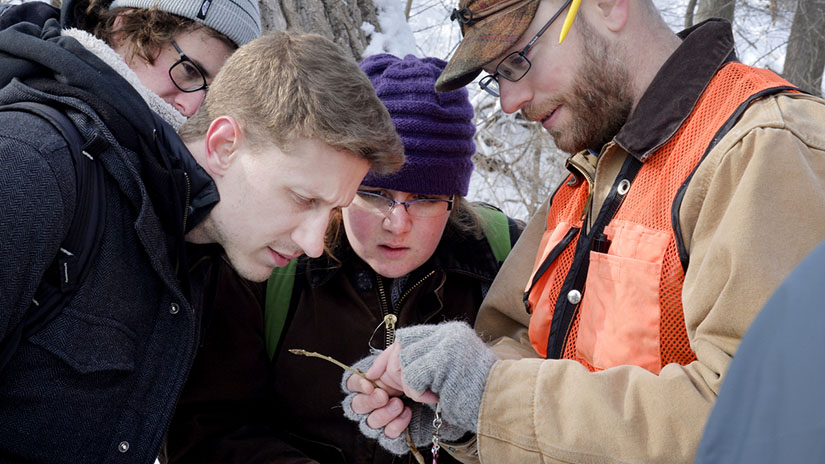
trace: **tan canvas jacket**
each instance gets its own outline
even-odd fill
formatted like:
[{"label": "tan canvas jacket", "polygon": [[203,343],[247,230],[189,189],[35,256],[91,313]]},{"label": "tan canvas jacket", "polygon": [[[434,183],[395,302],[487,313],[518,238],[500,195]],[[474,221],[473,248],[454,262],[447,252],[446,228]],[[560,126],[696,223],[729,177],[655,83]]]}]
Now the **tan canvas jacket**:
[{"label": "tan canvas jacket", "polygon": [[[683,289],[683,305],[688,336],[698,360],[686,366],[669,364],[657,376],[637,366],[623,366],[592,373],[573,360],[505,359],[495,363],[489,376],[479,414],[477,442],[453,450],[471,462],[476,451],[482,463],[550,462],[569,463],[691,463],[706,420],[732,356],[756,313],[789,271],[825,236],[825,101],[801,94],[781,94],[757,100],[703,161],[691,179],[679,211],[681,234],[690,256]],[[529,319],[522,300],[544,230],[548,204],[544,205],[530,223],[504,264],[479,313],[476,328],[482,336],[496,341],[501,358],[537,357],[527,341],[526,329]],[[678,59],[683,57],[691,69],[701,68],[692,55],[707,54],[707,41],[724,42],[732,52],[733,42],[728,29],[721,31],[716,23],[689,32],[702,37],[690,47],[681,47],[648,91],[664,93],[691,85],[690,70],[679,69]],[[606,145],[598,159],[586,153],[576,155],[581,165],[590,165],[595,176],[594,216],[610,190],[620,166],[628,154],[620,140]]]}]

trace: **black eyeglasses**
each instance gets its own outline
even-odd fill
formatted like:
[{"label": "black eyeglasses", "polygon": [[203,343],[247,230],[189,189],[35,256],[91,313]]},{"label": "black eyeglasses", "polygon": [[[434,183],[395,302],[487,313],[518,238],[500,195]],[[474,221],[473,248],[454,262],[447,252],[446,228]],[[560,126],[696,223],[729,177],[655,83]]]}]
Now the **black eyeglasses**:
[{"label": "black eyeglasses", "polygon": [[176,42],[172,39],[171,43],[180,56],[179,60],[170,67],[169,72],[169,76],[176,87],[183,92],[194,92],[208,89],[208,85],[206,79],[206,74],[195,62],[185,55]]},{"label": "black eyeglasses", "polygon": [[394,209],[396,205],[403,205],[407,212],[410,216],[422,218],[437,217],[445,214],[452,209],[455,197],[451,195],[449,199],[435,198],[423,198],[406,201],[397,201],[382,194],[377,192],[358,190],[357,193],[359,199],[367,206],[378,211],[388,217]]},{"label": "black eyeglasses", "polygon": [[498,77],[501,77],[512,82],[516,82],[523,78],[531,68],[531,63],[526,55],[531,48],[538,40],[542,35],[570,4],[573,0],[566,0],[559,10],[552,16],[522,50],[511,53],[501,60],[497,66],[495,73],[486,75],[479,82],[479,86],[492,96],[496,97],[500,96]]}]

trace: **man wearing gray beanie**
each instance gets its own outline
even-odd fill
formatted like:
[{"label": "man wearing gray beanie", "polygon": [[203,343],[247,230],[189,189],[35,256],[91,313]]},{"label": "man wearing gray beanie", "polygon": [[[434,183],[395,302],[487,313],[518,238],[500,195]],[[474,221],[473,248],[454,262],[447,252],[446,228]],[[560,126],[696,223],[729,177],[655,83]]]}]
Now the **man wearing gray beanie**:
[{"label": "man wearing gray beanie", "polygon": [[[203,220],[219,197],[213,179],[197,164],[175,132],[200,106],[212,81],[237,47],[261,35],[256,21],[236,19],[248,14],[257,18],[257,6],[242,14],[227,14],[218,0],[200,18],[163,1],[150,5],[109,5],[68,0],[60,10],[48,6],[39,17],[26,14],[35,7],[27,3],[14,8],[24,20],[0,30],[0,105],[41,103],[48,109],[67,115],[80,140],[67,144],[66,129],[53,126],[45,119],[20,110],[0,111],[0,242],[8,273],[0,273],[0,462],[54,463],[73,462],[154,462],[192,356],[184,331],[195,330],[191,296],[200,286],[188,281],[185,232]],[[100,239],[72,241],[71,237],[95,235]],[[161,314],[181,317],[163,323]],[[201,1],[187,1],[192,7],[198,9]],[[51,279],[60,268],[63,279]],[[75,273],[87,269],[85,278]]]},{"label": "man wearing gray beanie", "polygon": [[261,30],[259,7],[257,0],[113,0],[67,0],[61,11],[62,35],[72,37],[126,78],[154,110],[176,129],[197,110],[211,81],[229,55],[238,47],[260,36]]},{"label": "man wearing gray beanie", "polygon": [[[42,27],[51,22],[50,31],[77,43],[120,75],[141,97],[150,108],[176,129],[197,110],[211,81],[227,58],[235,49],[261,35],[261,22],[258,2],[253,0],[65,0],[60,9],[34,1],[7,8],[0,17],[0,30],[26,22]],[[24,69],[16,65],[0,69],[0,84],[7,83]],[[14,41],[9,37],[5,51],[14,55]]]},{"label": "man wearing gray beanie", "polygon": [[115,0],[111,3],[110,10],[121,8],[146,9],[152,8],[188,19],[212,29],[228,37],[232,42],[238,46],[245,44],[261,35],[261,25],[258,1],[254,0],[155,0]]}]

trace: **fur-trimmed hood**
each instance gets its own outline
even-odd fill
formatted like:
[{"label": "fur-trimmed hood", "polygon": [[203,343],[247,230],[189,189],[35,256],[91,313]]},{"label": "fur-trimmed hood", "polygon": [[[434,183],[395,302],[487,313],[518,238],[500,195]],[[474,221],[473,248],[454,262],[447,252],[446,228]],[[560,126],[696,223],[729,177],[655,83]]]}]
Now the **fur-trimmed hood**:
[{"label": "fur-trimmed hood", "polygon": [[[139,172],[156,211],[170,233],[182,239],[186,232],[203,220],[219,198],[216,186],[208,175],[196,162],[176,134],[174,128],[159,113],[164,113],[163,105],[170,106],[143,86],[132,72],[120,73],[129,69],[112,49],[83,31],[64,31],[57,20],[58,10],[38,9],[35,18],[41,21],[38,26],[24,12],[34,10],[30,3],[12,7],[23,10],[16,16],[25,18],[27,22],[18,22],[0,30],[0,88],[15,79],[32,87],[52,94],[77,98],[92,107],[120,144],[138,154],[139,164],[134,167]],[[126,69],[120,69],[120,62]]]}]

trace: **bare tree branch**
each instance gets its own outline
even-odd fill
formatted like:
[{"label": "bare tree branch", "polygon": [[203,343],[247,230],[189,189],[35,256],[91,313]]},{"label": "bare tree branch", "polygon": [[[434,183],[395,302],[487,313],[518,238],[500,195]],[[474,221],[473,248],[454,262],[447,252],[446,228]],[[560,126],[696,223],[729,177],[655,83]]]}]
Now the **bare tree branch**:
[{"label": "bare tree branch", "polygon": [[687,28],[692,27],[694,23],[694,14],[696,6],[697,0],[689,0],[686,10],[685,16],[684,27]]}]

